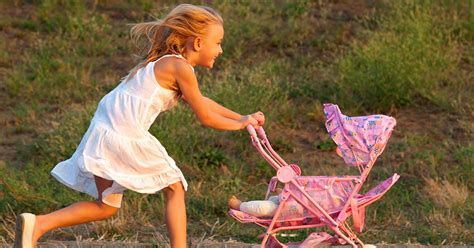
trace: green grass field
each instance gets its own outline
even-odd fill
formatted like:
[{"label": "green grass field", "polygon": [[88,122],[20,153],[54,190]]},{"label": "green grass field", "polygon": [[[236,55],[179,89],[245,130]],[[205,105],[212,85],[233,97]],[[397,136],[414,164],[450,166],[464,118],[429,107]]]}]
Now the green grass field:
[{"label": "green grass field", "polygon": [[[271,142],[279,153],[290,162],[299,164],[305,175],[336,175],[357,173],[355,169],[347,168],[335,153],[335,147],[324,129],[323,102],[337,103],[346,115],[388,114],[396,118],[398,123],[383,155],[379,158],[366,183],[365,191],[397,172],[402,177],[383,198],[366,210],[366,227],[359,237],[367,243],[414,243],[444,245],[474,245],[474,134],[474,3],[468,0],[434,1],[329,1],[278,1],[227,1],[203,2],[220,11],[225,21],[224,52],[212,70],[198,69],[197,74],[203,93],[239,113],[265,112],[267,120],[266,129]],[[45,213],[91,197],[70,190],[52,178],[49,173],[57,163],[71,156],[85,131],[101,97],[114,88],[138,61],[133,55],[137,51],[128,37],[130,24],[162,17],[177,4],[171,1],[136,0],[98,1],[61,0],[23,1],[5,0],[0,2],[0,99],[0,241],[12,242],[15,215],[22,212]],[[234,194],[244,199],[263,199],[268,181],[275,173],[253,148],[246,131],[226,132],[211,130],[201,126],[184,103],[158,117],[150,132],[160,140],[186,176],[189,184],[186,200],[190,236],[226,240],[230,238],[255,244],[262,229],[250,224],[241,224],[227,216],[227,199]],[[164,218],[164,200],[161,194],[147,196],[128,191],[121,213],[108,220],[54,231],[42,238],[65,240],[85,239],[132,240],[158,243],[166,233]],[[300,239],[308,233],[296,232]]]}]

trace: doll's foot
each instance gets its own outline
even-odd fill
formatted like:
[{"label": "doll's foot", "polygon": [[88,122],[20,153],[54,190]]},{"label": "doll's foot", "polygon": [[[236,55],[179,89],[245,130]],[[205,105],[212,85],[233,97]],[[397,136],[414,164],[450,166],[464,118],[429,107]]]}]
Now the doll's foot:
[{"label": "doll's foot", "polygon": [[240,210],[240,206],[241,202],[234,194],[229,200],[228,203],[229,207],[236,210]]},{"label": "doll's foot", "polygon": [[340,147],[336,147],[336,152],[339,157],[343,158],[343,155],[340,149],[338,148]]}]

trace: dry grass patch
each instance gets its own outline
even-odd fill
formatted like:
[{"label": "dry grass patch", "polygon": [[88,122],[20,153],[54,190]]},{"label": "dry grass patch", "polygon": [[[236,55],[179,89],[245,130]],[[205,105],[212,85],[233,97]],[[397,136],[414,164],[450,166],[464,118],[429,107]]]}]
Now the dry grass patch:
[{"label": "dry grass patch", "polygon": [[451,211],[447,210],[433,210],[427,217],[428,222],[433,225],[438,226],[443,226],[444,228],[448,228],[452,230],[460,230],[463,228],[462,225],[458,220],[456,215]]},{"label": "dry grass patch", "polygon": [[433,202],[437,207],[451,209],[463,206],[469,196],[469,191],[466,185],[464,185],[448,182],[450,181],[444,180],[440,181],[437,177],[437,179],[426,178],[425,181],[425,185],[424,190]]}]

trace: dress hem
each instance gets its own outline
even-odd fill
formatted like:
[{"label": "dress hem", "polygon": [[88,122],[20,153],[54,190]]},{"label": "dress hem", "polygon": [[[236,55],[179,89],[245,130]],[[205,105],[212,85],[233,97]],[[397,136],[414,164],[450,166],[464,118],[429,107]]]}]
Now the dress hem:
[{"label": "dress hem", "polygon": [[[176,177],[172,177],[163,184],[158,184],[154,187],[149,187],[146,189],[140,189],[132,187],[126,181],[116,177],[106,171],[102,171],[91,169],[84,171],[73,162],[70,166],[71,161],[66,160],[58,164],[50,173],[58,181],[68,187],[79,192],[87,194],[92,197],[98,199],[98,194],[95,182],[94,175],[105,179],[113,181],[120,185],[123,190],[127,189],[138,193],[147,194],[154,194],[174,183],[181,181],[185,191],[187,191],[188,184],[179,168],[174,168],[170,171],[165,172],[164,174],[174,171]],[[119,193],[114,190],[109,193]],[[75,168],[72,171],[71,168]],[[72,181],[67,179],[72,179]]]}]

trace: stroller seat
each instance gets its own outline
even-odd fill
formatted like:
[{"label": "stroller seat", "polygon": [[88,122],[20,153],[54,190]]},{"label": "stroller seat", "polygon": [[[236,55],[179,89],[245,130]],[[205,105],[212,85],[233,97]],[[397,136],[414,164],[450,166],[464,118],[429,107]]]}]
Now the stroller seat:
[{"label": "stroller seat", "polygon": [[[399,174],[394,174],[393,176],[385,180],[363,195],[357,194],[354,198],[358,207],[362,208],[381,198],[396,182],[399,178]],[[299,216],[293,216],[286,218],[278,218],[275,224],[275,227],[315,224],[327,225],[322,223],[318,216],[316,216],[310,212],[306,212]],[[268,226],[272,222],[272,218],[260,218],[238,210],[230,209],[229,214],[240,222],[243,223],[254,223],[259,224],[262,226]],[[327,208],[323,207],[329,215],[337,217],[344,206],[340,204],[329,204]],[[318,179],[322,179],[337,180],[345,177],[298,177],[297,181],[319,181]],[[338,191],[339,197],[347,199],[350,194],[347,194],[347,191]],[[326,188],[326,191],[318,195],[327,194],[332,191]],[[269,185],[278,180],[276,177],[273,177]],[[346,209],[347,214],[350,214],[351,207]],[[344,186],[339,188],[345,187],[346,182],[340,184]],[[346,178],[354,178],[349,176]]]}]

